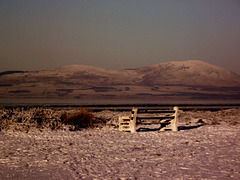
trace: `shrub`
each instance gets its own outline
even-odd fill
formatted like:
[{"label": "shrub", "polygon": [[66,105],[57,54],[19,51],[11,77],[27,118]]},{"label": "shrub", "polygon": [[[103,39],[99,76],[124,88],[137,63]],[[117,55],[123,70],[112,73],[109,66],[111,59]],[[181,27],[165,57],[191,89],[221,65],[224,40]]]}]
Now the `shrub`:
[{"label": "shrub", "polygon": [[60,118],[63,124],[67,125],[71,125],[70,130],[80,130],[82,128],[91,128],[93,127],[93,123],[94,117],[92,114],[92,113],[85,109],[81,109],[80,111],[77,111],[73,113],[69,114],[68,114],[65,112],[62,114]]},{"label": "shrub", "polygon": [[17,108],[12,110],[10,109],[0,109],[0,131],[6,131],[10,130],[15,131],[25,131],[25,132],[38,130],[42,132],[45,128],[53,130],[62,129],[66,128],[65,124],[71,130],[78,130],[82,128],[86,128],[101,127],[106,123],[101,119],[95,118],[92,113],[85,109],[81,109],[77,111],[68,111],[63,114],[62,111],[56,111],[51,109],[39,108],[35,108],[23,109]]},{"label": "shrub", "polygon": [[5,130],[9,128],[9,124],[7,120],[0,117],[0,131]]}]

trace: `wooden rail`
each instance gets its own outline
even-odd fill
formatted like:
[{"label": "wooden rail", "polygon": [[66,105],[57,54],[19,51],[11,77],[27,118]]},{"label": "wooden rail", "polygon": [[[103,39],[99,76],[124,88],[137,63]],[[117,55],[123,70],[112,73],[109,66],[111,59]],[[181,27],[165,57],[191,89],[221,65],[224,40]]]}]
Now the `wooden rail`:
[{"label": "wooden rail", "polygon": [[136,132],[136,126],[139,125],[143,125],[160,124],[161,126],[160,131],[170,130],[174,131],[178,131],[177,124],[178,107],[174,107],[173,110],[166,110],[146,109],[141,109],[133,108],[130,116],[120,116],[119,119],[119,130],[121,131],[125,131]]}]

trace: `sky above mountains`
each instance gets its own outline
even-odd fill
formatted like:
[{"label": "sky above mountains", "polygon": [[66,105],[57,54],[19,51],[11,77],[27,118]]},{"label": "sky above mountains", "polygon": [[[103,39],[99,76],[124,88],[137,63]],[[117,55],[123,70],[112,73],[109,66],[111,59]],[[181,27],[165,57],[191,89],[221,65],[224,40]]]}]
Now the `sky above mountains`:
[{"label": "sky above mountains", "polygon": [[34,70],[62,66],[70,64],[80,64],[115,69],[134,68],[174,60],[187,60],[192,59],[199,60],[203,60],[239,73],[240,69],[240,0],[140,0],[62,0],[43,0],[39,1],[33,0],[0,0],[0,71],[13,70]]}]

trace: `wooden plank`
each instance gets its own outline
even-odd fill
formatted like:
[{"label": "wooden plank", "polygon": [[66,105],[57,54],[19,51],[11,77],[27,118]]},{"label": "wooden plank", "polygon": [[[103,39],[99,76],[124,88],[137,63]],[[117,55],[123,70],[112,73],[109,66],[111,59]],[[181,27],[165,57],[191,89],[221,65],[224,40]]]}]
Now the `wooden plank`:
[{"label": "wooden plank", "polygon": [[142,109],[138,109],[138,113],[137,111],[138,115],[140,112],[141,114],[148,113],[171,113],[172,114],[176,112],[173,110],[150,110]]},{"label": "wooden plank", "polygon": [[129,126],[129,123],[120,123],[121,126],[125,126],[123,125]]},{"label": "wooden plank", "polygon": [[158,124],[164,124],[161,122],[138,122],[135,124],[139,125],[139,124],[143,125],[147,125]]},{"label": "wooden plank", "polygon": [[165,117],[167,116],[163,117],[137,117],[137,120],[141,120],[146,119],[144,120],[153,119],[161,119],[159,120],[168,119],[172,119],[176,118],[173,116]]}]

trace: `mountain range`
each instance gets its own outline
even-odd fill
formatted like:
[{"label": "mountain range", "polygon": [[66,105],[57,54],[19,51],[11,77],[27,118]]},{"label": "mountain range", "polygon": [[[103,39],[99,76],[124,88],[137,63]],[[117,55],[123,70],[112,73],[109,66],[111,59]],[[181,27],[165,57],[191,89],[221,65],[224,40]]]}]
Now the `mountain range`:
[{"label": "mountain range", "polygon": [[231,71],[225,69],[202,61],[194,60],[188,60],[186,61],[173,61],[132,69],[115,70],[83,65],[70,65],[57,68],[39,70],[37,71],[10,71],[0,73],[0,98],[98,98],[102,99],[106,98],[143,99],[164,99],[168,98],[172,99],[176,98],[195,99],[240,99],[240,75]]}]

